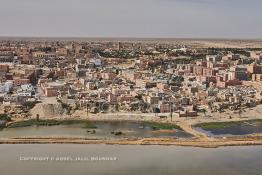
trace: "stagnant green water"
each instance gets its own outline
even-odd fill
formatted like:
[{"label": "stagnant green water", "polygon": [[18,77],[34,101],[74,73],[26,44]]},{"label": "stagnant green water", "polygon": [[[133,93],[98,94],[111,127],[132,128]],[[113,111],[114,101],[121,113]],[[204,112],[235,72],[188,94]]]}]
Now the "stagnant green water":
[{"label": "stagnant green water", "polygon": [[234,122],[216,123],[211,123],[203,124],[203,126],[197,127],[194,128],[197,129],[197,130],[205,133],[208,135],[215,137],[224,136],[233,136],[242,135],[253,134],[262,133],[262,120],[249,120],[251,121]]},{"label": "stagnant green water", "polygon": [[[108,145],[0,145],[0,166],[1,174],[6,175],[45,175],[49,174],[64,175],[115,175],[132,175],[136,174],[141,175],[259,175],[262,171],[262,146],[232,147],[224,147],[213,149],[187,147],[167,146],[130,146]],[[37,159],[42,158],[42,160],[27,160],[33,158]],[[102,159],[112,159],[110,160],[100,160]]]},{"label": "stagnant green water", "polygon": [[32,126],[11,128],[6,128],[0,131],[0,138],[28,137],[76,137],[99,138],[124,138],[137,137],[135,138],[142,137],[191,137],[191,135],[181,130],[173,128],[169,130],[173,132],[166,133],[160,132],[159,133],[159,129],[154,128],[152,124],[148,123],[136,122],[106,122],[99,121],[95,122],[89,122],[90,128],[85,126],[85,124],[74,124],[47,126],[35,126],[37,125]]}]

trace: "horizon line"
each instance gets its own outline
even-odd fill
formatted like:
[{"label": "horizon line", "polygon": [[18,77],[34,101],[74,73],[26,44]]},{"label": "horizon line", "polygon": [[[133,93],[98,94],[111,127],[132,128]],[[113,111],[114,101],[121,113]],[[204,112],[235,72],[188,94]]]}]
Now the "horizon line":
[{"label": "horizon line", "polygon": [[126,39],[139,40],[218,40],[216,41],[223,40],[234,40],[238,41],[239,40],[243,40],[262,41],[262,38],[249,38],[225,37],[128,37],[120,36],[116,37],[112,36],[90,36],[92,37],[84,36],[83,37],[77,36],[1,36],[0,34],[0,40],[7,39],[40,39],[38,40],[45,39],[57,39],[74,40],[74,39],[78,40],[85,39],[93,39],[104,40],[108,39],[112,40],[116,40],[120,39],[121,40]]}]

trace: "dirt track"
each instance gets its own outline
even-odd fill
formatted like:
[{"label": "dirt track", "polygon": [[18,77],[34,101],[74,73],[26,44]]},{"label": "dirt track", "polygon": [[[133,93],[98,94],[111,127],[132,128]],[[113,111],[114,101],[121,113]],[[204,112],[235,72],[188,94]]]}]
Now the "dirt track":
[{"label": "dirt track", "polygon": [[192,135],[200,140],[207,141],[216,140],[213,138],[209,137],[205,134],[198,131],[197,131],[191,127],[192,126],[185,122],[177,122],[179,123],[175,123],[179,126],[186,132]]}]

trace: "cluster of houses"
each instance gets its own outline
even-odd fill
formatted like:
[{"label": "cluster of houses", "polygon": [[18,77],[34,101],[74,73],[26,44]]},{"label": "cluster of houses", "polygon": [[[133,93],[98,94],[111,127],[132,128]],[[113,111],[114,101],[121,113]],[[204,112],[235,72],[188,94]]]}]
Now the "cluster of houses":
[{"label": "cluster of houses", "polygon": [[15,42],[3,41],[0,45],[0,105],[22,105],[28,101],[39,101],[40,92],[44,98],[55,97],[61,101],[71,100],[80,109],[84,109],[92,113],[121,111],[128,112],[134,111],[146,113],[174,113],[181,117],[196,117],[199,112],[209,110],[213,112],[222,112],[226,110],[239,110],[243,108],[253,107],[261,103],[262,95],[262,55],[260,51],[241,50],[237,53],[229,51],[189,48],[174,44],[142,43],[100,42],[57,42],[38,42],[34,41]]}]

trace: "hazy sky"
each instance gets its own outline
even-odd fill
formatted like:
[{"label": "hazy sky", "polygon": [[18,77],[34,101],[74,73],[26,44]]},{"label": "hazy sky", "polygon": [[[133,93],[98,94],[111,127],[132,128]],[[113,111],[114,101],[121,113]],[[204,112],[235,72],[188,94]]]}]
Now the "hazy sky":
[{"label": "hazy sky", "polygon": [[0,0],[0,36],[54,36],[61,37],[65,36],[70,37],[177,37],[181,38],[188,37],[199,38],[203,37],[208,38],[262,38],[262,0]]}]

